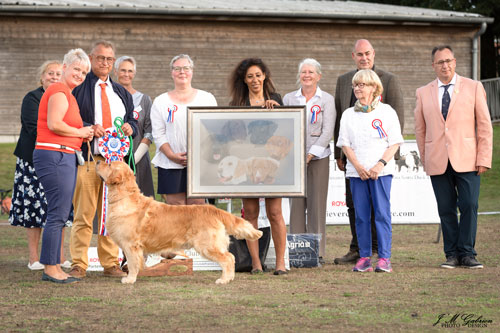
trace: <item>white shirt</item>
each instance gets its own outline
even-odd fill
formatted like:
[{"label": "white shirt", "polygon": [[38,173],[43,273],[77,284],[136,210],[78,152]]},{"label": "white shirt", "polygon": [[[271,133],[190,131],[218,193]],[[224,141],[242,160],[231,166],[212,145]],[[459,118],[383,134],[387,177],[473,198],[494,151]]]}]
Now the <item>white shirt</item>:
[{"label": "white shirt", "polygon": [[[167,93],[163,93],[154,100],[151,110],[152,133],[156,149],[156,154],[152,161],[155,167],[160,167],[164,169],[181,169],[185,167],[168,159],[159,149],[163,144],[168,143],[174,153],[181,153],[187,151],[187,106],[217,106],[217,102],[215,98],[211,93],[201,90],[197,90],[196,96],[189,105],[185,105],[173,102]],[[169,113],[173,113],[173,122],[168,122]],[[169,112],[169,110],[177,110],[174,112]]]},{"label": "white shirt", "polygon": [[[442,83],[438,78],[438,88],[439,86],[438,93],[439,91],[438,96],[439,108],[441,111],[442,107],[442,98],[444,94],[444,86],[447,84]],[[456,83],[457,76],[456,72],[454,76],[452,79],[449,84],[450,85],[447,90],[450,96],[450,102],[453,95],[455,85]]]},{"label": "white shirt", "polygon": [[[395,144],[401,144],[405,141],[402,136],[399,121],[395,111],[389,104],[379,103],[378,107],[370,113],[354,112],[354,106],[344,111],[341,117],[339,135],[337,143],[337,147],[341,148],[344,146],[350,147],[354,152],[359,163],[367,170],[371,169],[382,157],[387,148]],[[378,176],[389,175],[393,173],[395,168],[394,158],[391,158]],[[350,161],[348,159],[346,169],[346,177],[359,177],[358,173]],[[380,131],[376,126],[378,122]]]},{"label": "white shirt", "polygon": [[[315,156],[315,159],[320,159],[328,157],[331,153],[329,144],[333,136],[333,132],[335,124],[336,114],[334,97],[330,94],[321,90],[318,86],[315,93],[315,94],[310,100],[306,102],[306,98],[302,93],[301,89],[289,93],[284,96],[283,101],[284,105],[306,105],[307,121],[307,135],[306,146],[307,152]],[[311,121],[313,114],[310,110],[315,106],[319,106],[321,110],[317,119],[316,123],[312,124]]]},{"label": "white shirt", "polygon": [[[119,96],[113,91],[112,85],[108,76],[107,80],[104,82],[99,78],[95,86],[95,106],[94,110],[95,124],[103,125],[102,113],[101,90],[102,90],[100,84],[105,83],[106,85],[106,93],[110,105],[111,113],[111,118],[112,126],[114,126],[114,121],[116,117],[120,117],[124,120],[126,112],[125,106],[123,102]],[[94,154],[99,154],[98,147],[98,140],[94,140],[93,151]]]},{"label": "white shirt", "polygon": [[120,97],[115,93],[113,89],[110,81],[108,76],[107,82],[105,82],[100,79],[97,82],[95,88],[95,124],[103,124],[102,115],[101,90],[100,83],[106,83],[106,93],[110,105],[112,120],[112,124],[117,117],[124,119],[126,112],[125,107]]}]

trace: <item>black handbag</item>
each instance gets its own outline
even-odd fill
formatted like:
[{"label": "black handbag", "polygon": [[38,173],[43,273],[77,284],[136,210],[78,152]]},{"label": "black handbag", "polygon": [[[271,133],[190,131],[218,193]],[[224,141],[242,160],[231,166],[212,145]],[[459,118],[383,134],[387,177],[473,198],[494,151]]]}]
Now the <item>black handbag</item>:
[{"label": "black handbag", "polygon": [[[229,251],[234,255],[235,259],[235,272],[250,272],[252,269],[252,262],[250,254],[245,240],[238,240],[232,236],[230,236],[230,242]],[[266,227],[258,229],[263,232],[262,237],[258,240],[259,244],[259,256],[264,272],[266,269],[264,263],[267,256],[271,238],[271,227]]]}]

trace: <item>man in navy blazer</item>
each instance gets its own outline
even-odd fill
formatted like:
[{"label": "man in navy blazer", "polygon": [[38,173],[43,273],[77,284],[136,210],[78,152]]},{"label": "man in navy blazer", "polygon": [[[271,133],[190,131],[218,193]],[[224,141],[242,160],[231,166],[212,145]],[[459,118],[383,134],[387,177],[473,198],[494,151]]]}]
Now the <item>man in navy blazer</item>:
[{"label": "man in navy blazer", "polygon": [[[126,136],[135,136],[138,131],[137,121],[133,117],[134,106],[132,97],[128,91],[120,85],[112,81],[109,75],[112,69],[115,58],[115,50],[113,44],[107,41],[100,41],[95,43],[89,57],[91,61],[91,71],[86,77],[85,81],[73,90],[73,94],[77,100],[84,126],[92,126],[94,130],[94,138],[90,145],[95,160],[105,160],[99,153],[97,143],[98,139],[106,134],[106,130],[103,126],[103,105],[109,105],[111,119],[122,118],[125,123],[120,127]],[[70,249],[73,262],[70,275],[80,278],[85,277],[88,266],[88,250],[92,236],[93,222],[97,210],[100,222],[102,202],[102,195],[104,186],[102,181],[96,173],[94,163],[88,161],[78,167],[77,179],[73,201],[74,209],[74,220],[71,234]],[[97,249],[100,262],[104,269],[104,275],[112,277],[122,277],[127,275],[120,268],[118,259],[119,247],[107,236],[98,235]],[[83,142],[82,149],[85,160],[87,160],[88,152],[87,142]]]}]

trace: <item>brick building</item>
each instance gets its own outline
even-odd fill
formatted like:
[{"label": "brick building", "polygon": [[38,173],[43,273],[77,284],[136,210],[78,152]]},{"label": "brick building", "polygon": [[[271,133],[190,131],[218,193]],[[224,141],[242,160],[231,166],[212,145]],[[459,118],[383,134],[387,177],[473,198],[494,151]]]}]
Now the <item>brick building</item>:
[{"label": "brick building", "polygon": [[430,65],[430,50],[434,45],[446,43],[454,47],[457,60],[457,73],[472,78],[474,61],[473,40],[482,26],[494,20],[475,14],[346,1],[256,0],[249,2],[234,0],[214,1],[166,0],[109,1],[103,0],[15,0],[0,0],[0,133],[4,141],[13,141],[18,134],[20,127],[19,115],[22,98],[27,92],[37,87],[36,68],[47,59],[60,59],[70,48],[81,47],[88,52],[94,40],[103,39],[113,41],[117,48],[117,56],[132,55],[139,61],[134,87],[153,98],[172,87],[168,66],[170,59],[180,53],[189,53],[195,61],[193,86],[214,93],[220,105],[227,105],[229,99],[227,82],[230,72],[241,59],[252,56],[261,57],[269,65],[277,88],[282,95],[295,89],[297,66],[300,60],[306,57],[316,58],[323,66],[322,89],[334,94],[336,81],[339,75],[354,68],[351,56],[352,47],[356,39],[365,38],[371,41],[376,51],[376,65],[398,75],[403,85],[406,118],[405,133],[412,133],[415,89],[436,77]]}]

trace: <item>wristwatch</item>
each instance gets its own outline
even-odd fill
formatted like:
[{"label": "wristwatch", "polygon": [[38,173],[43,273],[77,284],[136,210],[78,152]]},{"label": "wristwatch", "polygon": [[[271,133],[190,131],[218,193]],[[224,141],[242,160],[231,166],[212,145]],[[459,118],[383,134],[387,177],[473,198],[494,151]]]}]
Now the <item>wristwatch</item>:
[{"label": "wristwatch", "polygon": [[385,167],[387,164],[387,162],[385,160],[381,159],[380,158],[378,162],[381,162]]}]

